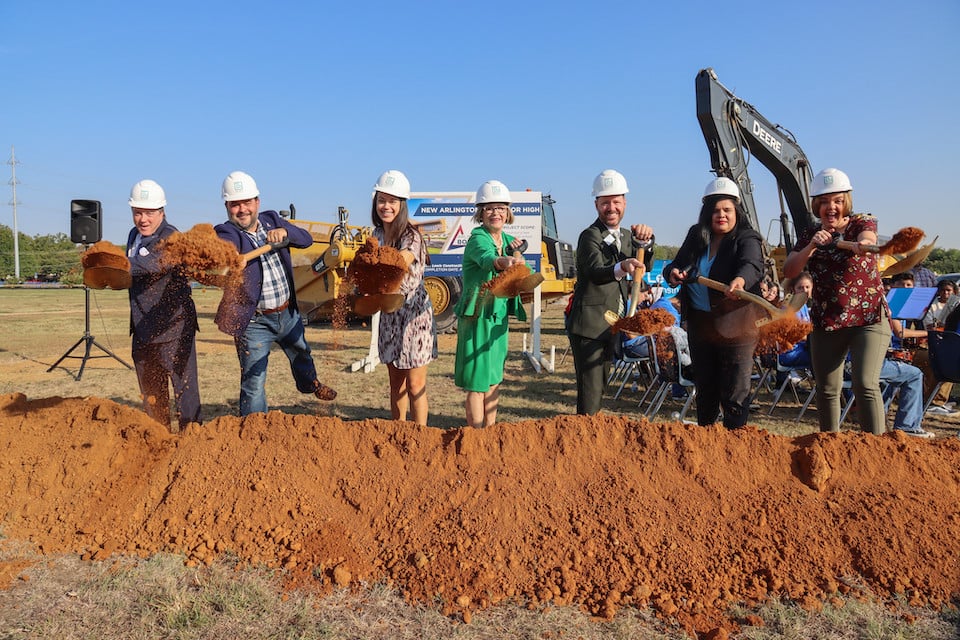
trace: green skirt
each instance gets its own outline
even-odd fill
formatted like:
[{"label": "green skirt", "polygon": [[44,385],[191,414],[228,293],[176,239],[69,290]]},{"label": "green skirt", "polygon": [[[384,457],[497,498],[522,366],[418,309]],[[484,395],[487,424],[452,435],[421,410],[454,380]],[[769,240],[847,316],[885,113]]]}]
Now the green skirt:
[{"label": "green skirt", "polygon": [[455,368],[455,385],[467,391],[486,393],[493,386],[502,383],[508,345],[508,315],[498,318],[480,316],[472,318],[458,318]]}]

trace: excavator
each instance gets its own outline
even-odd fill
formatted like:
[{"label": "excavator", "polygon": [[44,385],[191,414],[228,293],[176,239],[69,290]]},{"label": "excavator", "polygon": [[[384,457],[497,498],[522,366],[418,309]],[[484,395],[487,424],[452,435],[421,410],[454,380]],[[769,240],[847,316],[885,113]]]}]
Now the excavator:
[{"label": "excavator", "polygon": [[[780,202],[780,241],[772,248],[764,247],[767,274],[775,281],[781,281],[782,267],[798,236],[807,229],[818,226],[818,222],[809,210],[810,202],[809,186],[813,176],[809,161],[792,133],[780,125],[771,123],[758,112],[756,108],[721,84],[712,68],[699,70],[695,81],[697,117],[710,154],[712,170],[716,175],[734,180],[740,189],[742,204],[754,230],[761,231],[748,170],[750,159],[755,158],[775,176]],[[878,255],[878,266],[884,276],[902,272],[919,263],[932,249],[936,241],[931,242],[905,255]]]},{"label": "excavator", "polygon": [[737,96],[720,82],[712,67],[700,70],[696,78],[696,114],[710,154],[712,170],[717,176],[724,176],[735,181],[740,190],[742,203],[752,228],[761,231],[748,170],[750,159],[755,158],[775,176],[780,200],[780,241],[765,257],[768,269],[775,280],[779,280],[783,264],[799,233],[818,224],[809,209],[809,185],[812,179],[810,163],[791,132],[777,124],[772,124],[758,112],[754,106]]}]

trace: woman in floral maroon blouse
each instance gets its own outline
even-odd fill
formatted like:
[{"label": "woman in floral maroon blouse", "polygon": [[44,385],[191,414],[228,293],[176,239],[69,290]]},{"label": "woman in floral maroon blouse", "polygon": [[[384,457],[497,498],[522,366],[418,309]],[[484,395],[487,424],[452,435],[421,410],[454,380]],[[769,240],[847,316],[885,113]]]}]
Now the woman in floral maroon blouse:
[{"label": "woman in floral maroon blouse", "polygon": [[[810,311],[813,330],[808,339],[814,375],[817,381],[817,411],[821,431],[839,431],[839,422],[844,364],[850,353],[852,390],[856,396],[859,422],[862,430],[878,434],[885,432],[885,417],[879,380],[880,372],[891,336],[886,301],[875,254],[862,251],[861,246],[877,243],[877,220],[869,214],[852,214],[852,187],[846,173],[830,167],[817,174],[811,185],[812,213],[820,219],[820,226],[802,232],[784,265],[784,275],[789,278],[796,277],[805,268],[813,277],[812,307]],[[834,243],[839,239],[859,242],[855,250],[839,249]]]}]

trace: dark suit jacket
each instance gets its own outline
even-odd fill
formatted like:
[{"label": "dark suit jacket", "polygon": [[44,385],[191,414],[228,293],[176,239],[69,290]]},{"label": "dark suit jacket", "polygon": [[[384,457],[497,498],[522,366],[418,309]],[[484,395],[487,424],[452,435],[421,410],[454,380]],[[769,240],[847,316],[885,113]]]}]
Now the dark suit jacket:
[{"label": "dark suit jacket", "polygon": [[[218,308],[215,321],[220,330],[236,337],[242,335],[255,312],[260,297],[263,284],[263,272],[260,259],[249,261],[244,270],[244,282],[242,288],[228,299],[226,292]],[[313,238],[309,232],[286,221],[274,210],[259,211],[258,220],[266,231],[282,227],[287,230],[290,247],[307,248],[313,244]],[[248,236],[239,227],[228,221],[215,226],[215,231],[219,237],[234,244],[242,255],[257,248]],[[289,303],[291,309],[297,311],[297,305],[290,252],[288,246],[276,250],[280,255],[291,291]]]},{"label": "dark suit jacket", "polygon": [[[738,276],[744,278],[744,290],[760,295],[760,283],[763,273],[762,238],[759,233],[746,226],[740,226],[734,231],[726,235],[720,244],[717,255],[710,269],[709,278],[727,284]],[[690,228],[673,262],[666,266],[663,271],[666,275],[674,268],[690,271],[698,262],[706,249],[699,248],[699,227],[695,225]],[[712,311],[721,314],[751,303],[728,300],[723,293],[709,289],[708,293]],[[682,286],[680,293],[682,315],[684,319],[690,307],[690,297],[688,287]]]},{"label": "dark suit jacket", "polygon": [[[621,297],[625,302],[629,295],[631,283],[626,277],[619,281],[614,278],[614,270],[617,263],[629,257],[635,257],[638,246],[633,243],[632,235],[628,226],[620,226],[622,251],[618,251],[615,243],[607,239],[611,234],[604,224],[598,219],[580,234],[576,254],[577,278],[569,316],[569,333],[591,339],[605,339],[610,336],[610,326],[603,316],[607,310],[617,313]],[[648,270],[653,261],[653,242],[645,251],[645,264]]]},{"label": "dark suit jacket", "polygon": [[131,267],[131,285],[128,293],[130,304],[130,332],[133,337],[133,347],[137,349],[146,345],[180,340],[185,334],[192,337],[198,328],[197,316],[188,279],[180,270],[160,263],[161,251],[159,244],[178,230],[164,219],[155,233],[142,239],[138,248],[133,249],[140,231],[135,227],[128,233],[127,252]]}]

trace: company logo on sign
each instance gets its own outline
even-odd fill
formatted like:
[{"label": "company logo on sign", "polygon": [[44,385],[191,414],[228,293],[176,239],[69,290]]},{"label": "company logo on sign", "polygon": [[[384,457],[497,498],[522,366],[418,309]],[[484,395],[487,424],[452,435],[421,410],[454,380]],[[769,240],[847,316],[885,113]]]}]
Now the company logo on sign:
[{"label": "company logo on sign", "polygon": [[449,245],[451,247],[463,247],[467,244],[468,238],[466,234],[462,225],[459,225],[454,232]]},{"label": "company logo on sign", "polygon": [[778,155],[781,154],[782,148],[782,142],[768,131],[762,127],[758,121],[754,120],[753,127],[753,134],[766,145],[775,151]]}]

